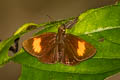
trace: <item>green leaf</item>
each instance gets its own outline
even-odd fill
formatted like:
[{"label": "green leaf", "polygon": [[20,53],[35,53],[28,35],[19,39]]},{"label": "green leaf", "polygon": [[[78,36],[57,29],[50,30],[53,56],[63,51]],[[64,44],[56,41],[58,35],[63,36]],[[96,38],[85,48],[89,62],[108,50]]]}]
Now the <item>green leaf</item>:
[{"label": "green leaf", "polygon": [[19,80],[35,80],[33,79],[38,80],[103,80],[104,78],[113,74],[120,71],[120,69],[114,70],[115,71],[110,71],[105,73],[93,74],[83,74],[69,73],[64,73],[51,71],[47,71],[41,70],[34,68],[28,67],[30,66],[23,65],[22,68],[22,72],[20,77]]},{"label": "green leaf", "polygon": [[23,26],[20,26],[22,27],[18,29],[13,35],[14,36],[12,36],[6,40],[5,40],[1,42],[0,43],[0,66],[1,66],[9,61],[11,57],[7,55],[9,54],[8,53],[9,49],[14,42],[14,40],[18,38],[25,33],[29,31],[34,29],[35,26],[37,29],[37,24],[31,23],[26,23],[28,24],[24,24]]},{"label": "green leaf", "polygon": [[101,8],[93,9],[90,10],[86,12],[88,13],[84,13],[79,17],[79,21],[78,22],[73,29],[70,30],[71,33],[76,34],[87,34],[95,32],[99,32],[105,30],[113,28],[119,28],[120,26],[120,17],[119,19],[120,15],[119,16],[120,12],[120,5],[114,5],[112,6],[106,6]]}]

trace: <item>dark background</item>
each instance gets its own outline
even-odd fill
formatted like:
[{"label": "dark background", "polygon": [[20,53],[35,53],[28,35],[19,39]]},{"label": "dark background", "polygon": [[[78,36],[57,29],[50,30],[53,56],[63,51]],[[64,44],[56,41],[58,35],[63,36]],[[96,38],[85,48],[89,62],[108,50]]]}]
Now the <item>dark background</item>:
[{"label": "dark background", "polygon": [[[114,4],[116,0],[0,0],[0,39],[4,40],[11,36],[22,24],[30,22],[39,23],[41,23],[51,21],[46,15],[48,15],[52,17],[54,21],[55,20],[67,18],[74,16],[78,16],[81,13],[91,8],[96,8],[101,7],[105,5],[107,5]],[[21,72],[21,66],[12,62],[10,62],[2,68],[0,68],[0,80],[17,80]],[[119,74],[117,75],[116,75],[111,79],[107,79],[110,80],[120,80]],[[24,39],[26,38],[21,38]]]}]

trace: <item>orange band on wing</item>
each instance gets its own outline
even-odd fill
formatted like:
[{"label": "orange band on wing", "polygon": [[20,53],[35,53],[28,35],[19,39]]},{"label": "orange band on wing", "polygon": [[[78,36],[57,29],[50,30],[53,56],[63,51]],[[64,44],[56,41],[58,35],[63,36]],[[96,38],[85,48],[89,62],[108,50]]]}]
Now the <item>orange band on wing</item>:
[{"label": "orange band on wing", "polygon": [[32,44],[34,52],[39,53],[40,53],[41,49],[42,49],[40,44],[41,42],[41,38],[33,38],[33,44]]},{"label": "orange band on wing", "polygon": [[83,56],[85,52],[85,42],[82,42],[78,41],[78,44],[77,53],[79,56]]}]

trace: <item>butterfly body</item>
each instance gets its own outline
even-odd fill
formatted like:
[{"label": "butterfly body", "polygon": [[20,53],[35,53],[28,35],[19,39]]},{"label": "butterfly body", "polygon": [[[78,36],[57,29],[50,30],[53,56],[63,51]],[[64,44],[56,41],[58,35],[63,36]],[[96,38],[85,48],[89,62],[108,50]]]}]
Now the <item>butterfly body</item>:
[{"label": "butterfly body", "polygon": [[29,53],[33,56],[34,56],[39,59],[39,61],[43,63],[52,64],[58,62],[59,62],[66,65],[75,65],[81,62],[82,61],[87,59],[91,57],[95,54],[96,50],[93,46],[82,39],[74,35],[65,33],[66,29],[65,25],[61,25],[58,29],[58,33],[54,33],[50,32],[46,33],[36,36],[24,41],[23,44],[23,48]]}]

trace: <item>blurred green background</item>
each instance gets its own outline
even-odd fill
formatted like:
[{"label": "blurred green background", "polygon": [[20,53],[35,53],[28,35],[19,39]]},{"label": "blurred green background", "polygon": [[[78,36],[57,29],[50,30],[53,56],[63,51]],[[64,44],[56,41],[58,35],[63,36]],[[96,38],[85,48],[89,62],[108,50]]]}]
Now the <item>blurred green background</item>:
[{"label": "blurred green background", "polygon": [[[11,36],[22,24],[30,22],[39,23],[37,24],[42,23],[50,21],[54,21],[56,20],[68,18],[73,16],[77,16],[81,13],[91,8],[98,8],[103,6],[108,5],[114,4],[116,0],[0,0],[0,39],[4,40]],[[17,80],[20,74],[21,70],[21,66],[12,62],[10,62],[2,68],[0,68],[0,80]],[[119,74],[114,76],[110,79],[105,79],[108,80],[120,80],[120,76]],[[30,36],[32,35],[28,34],[26,36],[22,38],[20,42]],[[48,15],[53,18],[51,19],[46,15]],[[12,54],[11,52],[10,54]],[[21,43],[20,44],[21,46]]]}]

